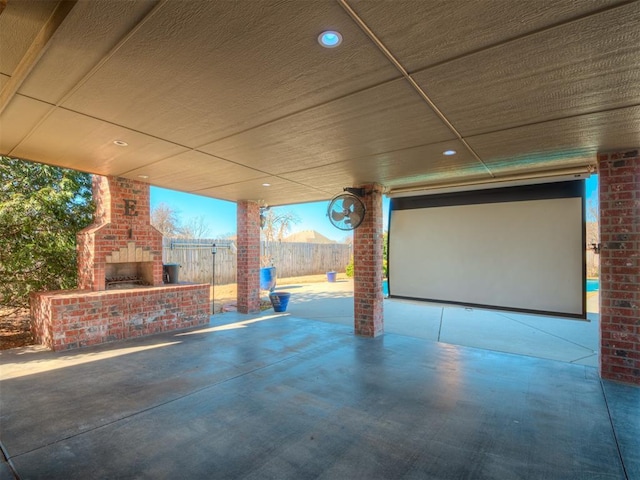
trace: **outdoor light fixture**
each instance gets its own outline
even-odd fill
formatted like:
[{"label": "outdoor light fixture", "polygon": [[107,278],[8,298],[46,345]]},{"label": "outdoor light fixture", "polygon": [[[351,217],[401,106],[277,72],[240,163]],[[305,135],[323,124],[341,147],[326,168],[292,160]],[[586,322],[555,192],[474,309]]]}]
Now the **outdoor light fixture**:
[{"label": "outdoor light fixture", "polygon": [[326,31],[321,33],[318,37],[318,41],[320,45],[326,48],[334,48],[338,46],[342,43],[342,36],[339,32],[335,31]]},{"label": "outdoor light fixture", "polygon": [[447,150],[443,152],[443,155],[447,156],[451,156],[456,154],[457,152],[454,150]]},{"label": "outdoor light fixture", "polygon": [[117,146],[121,147],[125,147],[128,146],[128,143],[124,141],[120,140],[114,140],[113,143]]},{"label": "outdoor light fixture", "polygon": [[269,183],[263,183],[262,186],[265,187],[269,187],[272,185]]},{"label": "outdoor light fixture", "polygon": [[143,179],[147,179],[150,177],[147,175],[138,175],[139,178]]}]

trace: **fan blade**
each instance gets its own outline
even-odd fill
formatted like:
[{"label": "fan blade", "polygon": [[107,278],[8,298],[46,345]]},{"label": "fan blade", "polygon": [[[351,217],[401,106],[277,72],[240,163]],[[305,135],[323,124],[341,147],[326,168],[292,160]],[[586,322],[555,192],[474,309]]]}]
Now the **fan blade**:
[{"label": "fan blade", "polygon": [[361,219],[361,215],[359,213],[355,212],[354,212],[350,214],[349,218],[351,225],[355,226],[359,224]]},{"label": "fan blade", "polygon": [[334,210],[334,211],[331,212],[331,216],[334,221],[338,222],[343,220],[345,216],[344,214]]},{"label": "fan blade", "polygon": [[345,199],[344,197],[342,204],[342,208],[345,210],[349,210],[354,206],[355,202],[353,198],[347,197]]}]

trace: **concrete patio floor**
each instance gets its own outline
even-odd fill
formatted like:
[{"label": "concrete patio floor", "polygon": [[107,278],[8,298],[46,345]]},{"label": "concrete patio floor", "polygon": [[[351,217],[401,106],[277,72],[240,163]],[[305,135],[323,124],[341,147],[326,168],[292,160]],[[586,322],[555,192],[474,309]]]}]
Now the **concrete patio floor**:
[{"label": "concrete patio floor", "polygon": [[[265,479],[426,479],[640,479],[640,389],[599,380],[596,368],[589,365],[590,335],[577,327],[593,323],[564,320],[577,333],[567,341],[548,318],[506,314],[492,319],[489,312],[385,300],[386,335],[372,340],[352,335],[352,326],[342,324],[351,298],[346,285],[328,284],[317,287],[292,285],[286,288],[294,294],[286,314],[266,311],[254,316],[229,313],[214,316],[208,327],[60,353],[33,347],[2,352],[0,360],[0,439],[11,464],[22,479],[166,478]],[[549,346],[543,353],[552,359],[498,352],[509,345],[482,347],[482,332],[499,332],[499,320],[519,326],[530,337],[525,341],[511,339],[525,351],[534,340],[551,339],[568,352],[561,355]],[[6,464],[0,478],[12,478]]]},{"label": "concrete patio floor", "polygon": [[[386,299],[384,304],[385,332],[425,339],[437,342],[562,361],[566,362],[598,367],[599,317],[597,310],[597,296],[592,294],[588,296],[587,321],[465,307],[399,299]],[[288,310],[290,314],[306,318],[349,326],[353,326],[353,280],[331,283],[283,285],[276,290],[290,291],[292,295]]]}]

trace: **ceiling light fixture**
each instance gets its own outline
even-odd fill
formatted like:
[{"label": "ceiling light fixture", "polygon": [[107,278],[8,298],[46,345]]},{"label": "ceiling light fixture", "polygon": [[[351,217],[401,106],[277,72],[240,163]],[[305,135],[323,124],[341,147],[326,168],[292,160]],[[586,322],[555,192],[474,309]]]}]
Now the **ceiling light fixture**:
[{"label": "ceiling light fixture", "polygon": [[139,178],[144,179],[148,179],[149,177],[149,175],[138,175]]},{"label": "ceiling light fixture", "polygon": [[335,31],[326,31],[321,33],[318,37],[318,41],[320,45],[326,48],[334,48],[338,46],[342,43],[342,36],[339,32]]},{"label": "ceiling light fixture", "polygon": [[269,187],[272,185],[269,183],[263,183],[262,186],[265,187]]},{"label": "ceiling light fixture", "polygon": [[123,147],[129,146],[128,145],[128,143],[124,141],[120,140],[114,140],[113,143],[118,146]]},{"label": "ceiling light fixture", "polygon": [[445,150],[443,153],[443,155],[447,156],[451,156],[456,154],[457,152],[454,150]]}]

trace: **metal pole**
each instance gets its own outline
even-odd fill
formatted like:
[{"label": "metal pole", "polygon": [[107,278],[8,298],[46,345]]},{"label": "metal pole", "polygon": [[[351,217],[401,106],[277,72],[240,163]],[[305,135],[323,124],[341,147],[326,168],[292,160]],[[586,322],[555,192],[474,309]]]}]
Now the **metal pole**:
[{"label": "metal pole", "polygon": [[213,242],[212,249],[212,315],[216,314],[215,313],[215,261],[217,250],[216,244],[214,243]]}]

